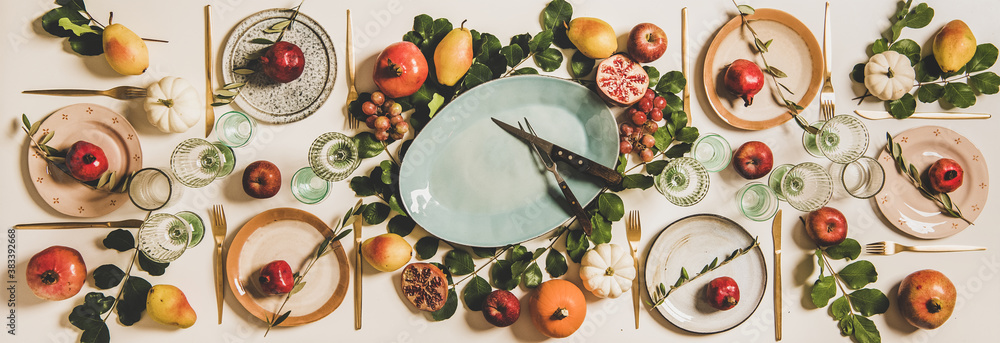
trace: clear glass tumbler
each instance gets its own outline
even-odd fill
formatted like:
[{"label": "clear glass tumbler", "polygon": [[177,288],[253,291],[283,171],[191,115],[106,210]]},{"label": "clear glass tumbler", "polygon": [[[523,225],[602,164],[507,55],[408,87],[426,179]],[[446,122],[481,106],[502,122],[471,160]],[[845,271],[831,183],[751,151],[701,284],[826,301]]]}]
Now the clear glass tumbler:
[{"label": "clear glass tumbler", "polygon": [[689,157],[680,157],[669,162],[665,167],[661,174],[654,179],[654,184],[659,192],[665,196],[667,200],[676,205],[681,206],[690,206],[695,204],[702,200],[707,193],[709,188],[709,175],[707,170],[696,159]]},{"label": "clear glass tumbler", "polygon": [[158,210],[176,202],[180,197],[183,189],[176,178],[169,172],[156,168],[144,168],[136,172],[128,181],[128,194],[130,199],[135,206],[145,211],[153,211]]},{"label": "clear glass tumbler", "polygon": [[806,162],[795,166],[789,170],[782,178],[780,189],[786,200],[792,207],[800,211],[809,212],[820,208],[826,205],[832,197],[833,191],[833,181],[831,177],[823,167],[818,164],[811,162]]},{"label": "clear glass tumbler", "polygon": [[816,144],[821,153],[830,160],[836,163],[846,164],[854,161],[861,157],[867,150],[869,142],[869,134],[867,129],[863,122],[855,117],[850,115],[837,115],[823,124],[816,136]]},{"label": "clear glass tumbler", "polygon": [[308,160],[313,171],[318,177],[331,182],[335,182],[343,180],[356,170],[360,163],[360,158],[357,145],[352,138],[337,132],[329,132],[321,135],[311,144],[309,151]]},{"label": "clear glass tumbler", "polygon": [[691,155],[706,168],[709,172],[717,172],[726,168],[731,161],[732,155],[731,147],[728,141],[718,134],[710,133],[701,136],[692,146]]},{"label": "clear glass tumbler", "polygon": [[256,131],[256,123],[252,118],[241,112],[237,111],[230,111],[220,116],[216,123],[215,129],[217,133],[218,138],[222,144],[233,148],[242,147],[248,144]]},{"label": "clear glass tumbler", "polygon": [[746,185],[737,192],[736,198],[737,204],[742,214],[748,218],[755,221],[764,221],[773,217],[777,211],[779,203],[775,193],[765,184],[754,182]]},{"label": "clear glass tumbler", "polygon": [[177,259],[187,249],[191,236],[191,229],[188,222],[175,215],[164,213],[158,213],[152,215],[144,221],[139,230],[138,239],[139,250],[152,261],[160,263],[168,263]]},{"label": "clear glass tumbler", "polygon": [[291,183],[290,187],[293,194],[296,199],[305,204],[315,204],[320,202],[325,199],[329,192],[330,188],[330,182],[318,177],[311,167],[303,167],[296,172],[291,179]]},{"label": "clear glass tumbler", "polygon": [[235,156],[231,148],[221,143],[211,143],[201,138],[190,138],[180,143],[174,150],[171,156],[170,163],[171,169],[181,184],[193,188],[198,188],[206,186],[216,179],[230,174],[235,166]]},{"label": "clear glass tumbler", "polygon": [[844,164],[834,164],[831,168],[831,175],[839,184],[838,191],[843,191],[856,198],[865,199],[873,197],[882,189],[885,179],[885,172],[881,165],[876,159],[867,156],[863,156],[858,159],[850,163]]}]

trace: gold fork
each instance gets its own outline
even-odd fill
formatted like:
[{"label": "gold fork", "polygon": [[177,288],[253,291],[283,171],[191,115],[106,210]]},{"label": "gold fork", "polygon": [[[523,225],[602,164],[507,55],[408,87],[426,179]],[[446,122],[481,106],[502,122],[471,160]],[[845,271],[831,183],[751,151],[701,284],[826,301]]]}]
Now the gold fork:
[{"label": "gold fork", "polygon": [[639,311],[640,307],[639,300],[639,263],[636,257],[637,249],[641,236],[641,228],[639,215],[638,211],[632,210],[634,211],[630,211],[629,216],[626,222],[626,235],[634,262],[634,266],[636,270],[636,276],[633,280],[632,290],[635,321],[635,328],[639,329]]},{"label": "gold fork", "polygon": [[120,86],[110,89],[101,91],[101,90],[67,89],[30,90],[23,91],[22,93],[27,94],[53,95],[62,96],[91,96],[102,95],[122,100],[126,100],[139,98],[143,98],[147,96],[147,90],[143,88],[131,86]]},{"label": "gold fork", "polygon": [[[352,21],[351,16],[351,12],[348,8],[347,13],[347,46],[348,78],[348,91],[347,103],[349,108],[351,102],[355,101],[359,96],[355,86],[355,63],[353,47]],[[356,118],[348,110],[349,128],[352,129],[357,129],[359,126],[359,120]]]},{"label": "gold fork", "polygon": [[222,205],[214,205],[213,210],[210,217],[211,221],[213,235],[216,243],[214,260],[215,270],[215,281],[218,311],[218,323],[222,324],[222,309],[224,297],[224,291],[223,287],[225,278],[224,277],[223,252],[223,244],[225,240],[227,231],[227,226],[226,219]]},{"label": "gold fork", "polygon": [[922,252],[946,252],[969,251],[987,250],[985,247],[970,246],[952,245],[915,246],[908,246],[889,241],[884,241],[867,244],[865,249],[867,253],[879,255],[892,255],[903,251]]},{"label": "gold fork", "polygon": [[831,69],[832,57],[831,46],[831,34],[830,23],[829,2],[826,3],[824,34],[824,45],[823,49],[824,57],[824,84],[820,96],[820,113],[822,120],[827,121],[831,119],[835,114],[835,95],[831,79],[832,72]]}]

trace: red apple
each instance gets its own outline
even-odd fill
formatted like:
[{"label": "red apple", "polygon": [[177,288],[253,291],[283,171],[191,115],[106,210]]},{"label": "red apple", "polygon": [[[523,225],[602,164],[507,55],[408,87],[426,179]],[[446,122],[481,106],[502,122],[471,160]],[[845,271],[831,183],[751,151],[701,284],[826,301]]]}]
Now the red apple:
[{"label": "red apple", "polygon": [[904,278],[899,287],[897,302],[902,316],[911,324],[919,328],[928,329],[934,329],[944,324],[951,315],[955,306],[957,295],[956,289],[952,282],[943,274],[935,270],[927,269],[914,272]]},{"label": "red apple", "polygon": [[771,171],[773,164],[773,155],[771,150],[765,143],[758,141],[749,141],[740,146],[734,153],[733,160],[733,166],[736,172],[745,179],[757,179],[766,175]]},{"label": "red apple", "polygon": [[267,264],[260,269],[259,274],[258,281],[262,291],[266,294],[274,295],[285,294],[292,291],[294,284],[294,275],[288,263],[283,260],[276,260]]},{"label": "red apple", "polygon": [[665,32],[657,26],[651,23],[640,23],[631,29],[626,45],[628,54],[636,61],[642,63],[648,63],[656,60],[664,54],[667,46],[667,38]]},{"label": "red apple", "polygon": [[29,261],[26,270],[26,276],[27,284],[34,294],[40,298],[48,300],[64,300],[76,295],[82,288],[86,280],[87,270],[81,254],[75,249],[63,246],[52,246],[34,255]]},{"label": "red apple", "polygon": [[277,194],[281,187],[281,175],[277,166],[270,162],[266,161],[255,161],[247,166],[244,172],[242,182],[244,191],[252,197],[260,199],[269,198]]},{"label": "red apple", "polygon": [[108,170],[108,162],[105,154],[101,148],[91,143],[82,140],[74,143],[66,152],[65,163],[74,178],[84,182],[97,180],[102,174]]},{"label": "red apple", "polygon": [[512,293],[505,290],[494,290],[485,298],[482,312],[486,320],[490,323],[498,327],[504,327],[512,325],[519,318],[520,310],[520,300]]},{"label": "red apple", "polygon": [[740,298],[739,287],[735,280],[727,276],[723,276],[712,280],[706,288],[705,296],[708,303],[713,307],[719,310],[727,310],[731,309],[737,305]]},{"label": "red apple", "polygon": [[305,60],[303,52],[297,45],[285,41],[281,41],[272,45],[263,56],[260,57],[264,73],[273,80],[280,83],[285,83],[290,82],[298,78],[303,73]]},{"label": "red apple", "polygon": [[936,191],[943,193],[949,193],[955,191],[962,185],[964,173],[963,169],[957,161],[947,158],[942,158],[933,163],[929,168],[928,173],[928,177],[931,187]]},{"label": "red apple", "polygon": [[848,228],[847,218],[838,210],[831,207],[823,207],[808,214],[806,220],[806,231],[809,237],[819,246],[824,247],[835,245],[842,242],[846,239]]}]

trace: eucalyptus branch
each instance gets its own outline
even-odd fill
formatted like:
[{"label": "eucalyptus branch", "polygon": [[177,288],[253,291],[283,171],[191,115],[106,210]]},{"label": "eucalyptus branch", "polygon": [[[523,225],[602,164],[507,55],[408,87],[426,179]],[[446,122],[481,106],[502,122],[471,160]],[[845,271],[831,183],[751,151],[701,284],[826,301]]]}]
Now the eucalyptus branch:
[{"label": "eucalyptus branch", "polygon": [[480,267],[474,270],[474,271],[458,281],[453,283],[452,286],[453,288],[470,278],[477,275],[481,270],[487,266],[489,266],[513,246],[508,245],[498,252],[494,254],[494,256],[490,258],[490,260],[485,263]]},{"label": "eucalyptus branch", "polygon": [[844,283],[839,274],[834,270],[832,265],[829,261],[825,251],[821,249],[817,246],[818,250],[820,251],[819,255],[827,270],[829,270],[836,282],[835,282],[838,287],[843,294],[849,306],[848,305],[849,310],[852,315],[856,315],[852,301],[850,295],[845,288]]},{"label": "eucalyptus branch", "polygon": [[293,9],[293,13],[289,19],[288,20],[289,24],[285,25],[281,30],[278,37],[275,41],[275,42],[279,42],[282,40],[283,36],[289,27],[290,27],[297,17],[299,13],[299,9],[300,9],[304,2],[304,0],[302,0],[298,6],[297,6]]},{"label": "eucalyptus branch", "polygon": [[[129,280],[131,271],[134,266],[139,253],[138,243],[134,250],[130,261],[125,273],[124,277],[121,281],[119,289],[114,301],[102,321],[106,323],[107,320],[115,309],[121,298],[126,285]],[[146,216],[144,220],[148,220],[152,213],[152,211],[148,211]],[[142,227],[140,227],[135,235],[138,237],[142,230]]]},{"label": "eucalyptus branch", "polygon": [[654,309],[662,304],[673,291],[695,280],[702,276],[723,266],[741,256],[745,255],[751,250],[759,245],[759,240],[755,237],[751,244],[744,248],[736,250],[720,263],[716,257],[710,264],[704,266],[702,270],[698,274],[693,277],[689,277],[687,271],[683,266],[681,269],[681,274],[676,283],[668,288],[661,282],[654,292],[655,298],[653,302],[647,302],[651,309]]},{"label": "eucalyptus branch", "polygon": [[947,193],[936,193],[926,187],[921,180],[919,172],[915,166],[906,162],[900,144],[893,142],[892,134],[886,133],[887,140],[886,151],[892,157],[899,172],[907,176],[911,184],[915,186],[924,197],[935,202],[942,211],[950,216],[959,218],[968,223],[974,225],[974,223],[963,216],[958,205],[955,204]]}]

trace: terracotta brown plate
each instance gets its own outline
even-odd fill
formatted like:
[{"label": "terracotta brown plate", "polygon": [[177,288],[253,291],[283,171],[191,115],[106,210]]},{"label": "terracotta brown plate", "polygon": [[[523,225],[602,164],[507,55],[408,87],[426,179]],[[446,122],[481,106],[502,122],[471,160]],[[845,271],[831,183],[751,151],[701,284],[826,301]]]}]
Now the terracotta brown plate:
[{"label": "terracotta brown plate", "polygon": [[[311,259],[315,249],[325,237],[334,234],[322,220],[308,212],[292,208],[276,208],[261,213],[255,216],[238,231],[231,244],[226,259],[227,282],[241,305],[257,318],[265,322],[272,318],[284,299],[284,295],[264,295],[256,281],[260,267],[274,260],[286,260],[295,272],[301,271]],[[297,293],[290,297],[282,312],[291,311],[290,316],[278,326],[295,326],[314,322],[333,312],[342,302],[345,297],[349,282],[349,268],[346,254],[340,242],[330,244],[334,252],[320,258],[305,277],[305,286]]]},{"label": "terracotta brown plate", "polygon": [[[44,119],[34,137],[37,141],[50,132],[56,132],[47,145],[60,150],[68,149],[73,143],[82,140],[92,143],[102,148],[108,160],[109,170],[115,171],[119,180],[142,168],[142,153],[139,139],[134,128],[124,117],[103,106],[83,103],[71,105],[58,110]],[[59,212],[73,217],[98,217],[109,213],[130,203],[127,193],[117,193],[92,189],[76,180],[71,176],[50,165],[29,144],[27,165],[31,182],[44,202]]]},{"label": "terracotta brown plate", "polygon": [[[753,45],[753,36],[742,24],[740,17],[736,16],[721,28],[709,46],[705,60],[703,74],[705,90],[712,107],[721,118],[734,127],[750,130],[762,130],[780,125],[793,118],[777,94],[775,85],[767,74],[764,88],[755,96],[751,106],[745,108],[744,101],[727,90],[722,80],[727,66],[737,59],[749,59],[763,68],[763,62]],[[773,40],[765,56],[769,65],[786,73],[789,77],[778,79],[794,94],[785,93],[785,98],[806,108],[815,98],[821,87],[823,68],[822,50],[813,33],[800,21],[788,13],[773,9],[758,9],[748,19],[762,41]]]},{"label": "terracotta brown plate", "polygon": [[[908,163],[914,165],[923,176],[931,164],[941,158],[950,158],[955,160],[963,167],[964,175],[963,186],[948,195],[968,220],[975,221],[983,211],[988,197],[989,179],[987,163],[982,153],[970,140],[952,130],[936,126],[923,126],[894,135],[894,142],[899,143],[903,151],[903,156]],[[878,158],[886,174],[884,187],[874,198],[881,213],[894,226],[901,231],[918,238],[935,239],[951,236],[967,228],[969,224],[960,219],[942,214],[936,203],[922,196],[903,174],[900,174],[889,154],[883,149]]]}]

